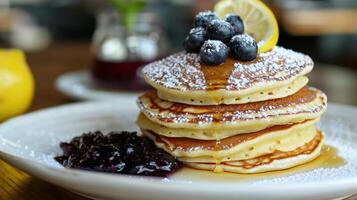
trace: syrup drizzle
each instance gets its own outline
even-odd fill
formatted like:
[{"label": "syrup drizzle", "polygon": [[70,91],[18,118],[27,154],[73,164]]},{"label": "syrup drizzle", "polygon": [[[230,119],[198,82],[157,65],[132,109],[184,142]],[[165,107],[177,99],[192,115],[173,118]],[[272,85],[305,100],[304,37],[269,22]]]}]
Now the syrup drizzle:
[{"label": "syrup drizzle", "polygon": [[204,75],[206,86],[206,90],[211,91],[209,90],[213,90],[224,89],[226,86],[230,76],[231,75],[234,68],[234,66],[235,60],[231,59],[232,58],[227,58],[225,62],[225,63],[222,64],[217,66],[212,66],[201,64],[201,69]]},{"label": "syrup drizzle", "polygon": [[199,170],[185,167],[178,171],[169,178],[173,179],[181,180],[188,179],[194,181],[219,181],[230,182],[253,181],[257,181],[259,180],[276,178],[305,172],[320,168],[337,168],[342,166],[346,164],[345,159],[338,155],[337,149],[333,147],[325,144],[322,148],[320,156],[315,159],[314,160],[299,166],[294,167],[289,169],[276,171],[253,174],[238,174],[226,172],[222,173],[216,173],[209,171]]},{"label": "syrup drizzle", "polygon": [[[219,66],[205,66],[201,64],[198,54],[181,52],[170,56],[158,61],[146,65],[143,69],[144,76],[149,80],[149,84],[156,83],[152,85],[155,86],[159,85],[166,88],[184,91],[212,90],[216,88],[223,88],[228,91],[231,90],[241,90],[246,89],[260,85],[268,85],[277,82],[289,80],[307,73],[312,69],[313,63],[312,59],[308,56],[280,47],[276,47],[271,51],[260,54],[258,58],[251,62],[238,62],[230,58],[227,59],[225,63]],[[210,88],[205,88],[207,84]]]},{"label": "syrup drizzle", "polygon": [[[155,92],[149,92],[138,98],[138,104],[141,111],[150,119],[156,119],[163,122],[168,123],[183,124],[187,123],[206,124],[214,122],[224,122],[228,123],[232,122],[254,120],[272,118],[284,115],[294,115],[304,113],[321,113],[326,108],[327,98],[324,93],[316,89],[307,87],[302,89],[293,95],[284,98],[246,104],[211,106],[193,106],[177,103],[167,102],[166,106],[162,106],[158,101],[158,98]],[[160,100],[162,104],[167,101]],[[320,97],[321,101],[315,99]]]},{"label": "syrup drizzle", "polygon": [[221,159],[222,156],[220,156],[220,152],[222,149],[221,142],[217,135],[218,134],[215,134],[216,138],[216,140],[213,154],[212,155],[215,161],[215,167],[213,171],[217,173],[224,172],[223,168],[221,166],[221,164],[220,166],[222,160]]}]

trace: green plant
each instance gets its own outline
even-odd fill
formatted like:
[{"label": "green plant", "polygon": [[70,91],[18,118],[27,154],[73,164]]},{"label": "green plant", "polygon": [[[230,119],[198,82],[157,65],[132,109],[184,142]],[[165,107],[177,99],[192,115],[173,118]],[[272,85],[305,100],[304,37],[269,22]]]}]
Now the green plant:
[{"label": "green plant", "polygon": [[143,10],[146,4],[146,0],[110,0],[112,1],[112,3],[118,12],[121,18],[122,23],[129,33],[130,32],[131,32],[136,20],[137,15]]}]

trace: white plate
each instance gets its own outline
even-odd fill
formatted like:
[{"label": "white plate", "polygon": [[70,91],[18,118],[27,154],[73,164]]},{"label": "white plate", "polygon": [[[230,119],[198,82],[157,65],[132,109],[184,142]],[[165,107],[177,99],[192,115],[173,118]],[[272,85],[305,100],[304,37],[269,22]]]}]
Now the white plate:
[{"label": "white plate", "polygon": [[96,85],[93,81],[89,71],[87,70],[81,70],[83,71],[68,72],[70,73],[63,74],[57,78],[56,83],[56,87],[58,91],[71,98],[78,100],[109,100],[125,98],[132,97],[130,98],[135,99],[142,93],[138,92],[129,92],[113,90]]},{"label": "white plate", "polygon": [[138,130],[135,121],[138,111],[134,102],[129,99],[122,99],[121,101],[111,102],[91,102],[62,106],[37,112],[13,119],[0,126],[0,157],[20,169],[49,182],[80,194],[99,199],[198,199],[206,200],[223,199],[307,199],[331,199],[349,195],[357,191],[357,125],[356,120],[357,108],[353,107],[331,104],[320,125],[327,135],[327,143],[337,148],[340,155],[348,162],[341,167],[328,169],[318,168],[310,171],[279,177],[250,181],[218,179],[214,180],[206,177],[214,175],[207,172],[197,175],[183,171],[178,173],[171,177],[162,179],[137,176],[116,175],[66,169],[53,160],[53,156],[57,155],[61,152],[58,143],[69,139],[84,132],[98,130],[106,131],[117,130]]}]

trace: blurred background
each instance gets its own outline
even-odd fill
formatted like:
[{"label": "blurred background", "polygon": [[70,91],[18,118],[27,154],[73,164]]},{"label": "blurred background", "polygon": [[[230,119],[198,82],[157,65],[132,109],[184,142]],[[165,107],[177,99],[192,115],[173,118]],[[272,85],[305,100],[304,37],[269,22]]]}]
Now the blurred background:
[{"label": "blurred background", "polygon": [[[35,100],[32,110],[64,102],[66,98],[54,89],[54,81],[62,73],[85,69],[90,71],[96,83],[101,86],[113,88],[119,91],[139,91],[145,89],[138,71],[143,64],[181,50],[182,42],[191,27],[194,16],[197,12],[213,8],[216,0],[140,0],[134,1],[114,0],[0,0],[0,48],[15,47],[26,51],[29,64],[35,76],[37,87]],[[326,91],[331,101],[357,105],[357,0],[269,0],[265,1],[275,13],[280,26],[280,34],[279,45],[309,54],[316,64],[313,72],[310,76],[311,84]]]}]

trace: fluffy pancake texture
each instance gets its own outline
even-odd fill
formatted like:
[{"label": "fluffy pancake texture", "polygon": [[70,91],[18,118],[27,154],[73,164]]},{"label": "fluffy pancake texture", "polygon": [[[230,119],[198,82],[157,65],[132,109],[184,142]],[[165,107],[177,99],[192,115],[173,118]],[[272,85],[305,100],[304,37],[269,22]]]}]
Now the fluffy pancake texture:
[{"label": "fluffy pancake texture", "polygon": [[285,97],[294,93],[303,87],[307,84],[307,78],[303,76],[313,69],[313,62],[309,56],[279,47],[275,47],[274,49],[268,52],[260,54],[254,61],[248,62],[239,62],[229,58],[221,65],[217,67],[206,66],[200,63],[199,55],[181,52],[145,66],[143,70],[145,81],[158,90],[158,96],[162,99],[194,105],[240,104],[245,103]]},{"label": "fluffy pancake texture", "polygon": [[141,111],[137,121],[144,135],[151,139],[157,147],[163,149],[183,162],[187,166],[195,168],[217,172],[254,173],[285,169],[311,161],[319,155],[324,141],[324,134],[316,128],[315,124],[326,109],[327,103],[327,97],[321,90],[306,86],[309,80],[305,75],[313,69],[313,63],[310,57],[281,47],[276,47],[265,53],[260,53],[256,59],[250,62],[241,62],[228,57],[223,64],[215,66],[208,66],[201,63],[197,54],[181,52],[145,66],[143,70],[145,81],[157,90],[147,92],[138,98],[137,103]]},{"label": "fluffy pancake texture", "polygon": [[175,138],[162,136],[152,131],[144,130],[144,134],[153,139],[157,146],[161,146],[165,150],[178,157],[188,157],[198,159],[215,159],[212,157],[219,157],[226,161],[234,159],[242,159],[253,158],[276,150],[287,151],[292,150],[311,140],[315,135],[316,129],[313,124],[319,119],[315,119],[295,124],[285,125],[278,125],[255,132],[243,134],[239,134],[219,140],[200,140],[189,138]]},{"label": "fluffy pancake texture", "polygon": [[[257,102],[246,104],[207,106],[197,106],[171,102],[163,100],[157,97],[155,92],[150,92],[138,98],[138,103],[139,107],[144,115],[154,123],[162,126],[161,130],[165,135],[165,127],[173,128],[174,133],[179,133],[181,128],[186,130],[182,132],[196,135],[199,139],[211,139],[213,135],[220,135],[219,137],[226,137],[231,135],[256,131],[274,125],[294,123],[303,121],[307,119],[313,119],[318,117],[323,113],[326,108],[327,99],[325,94],[315,88],[304,87],[296,93],[288,97],[261,102]],[[139,121],[139,125],[146,125]],[[185,131],[189,128],[189,132]],[[226,133],[221,135],[222,132]]]},{"label": "fluffy pancake texture", "polygon": [[248,174],[251,173],[258,173],[286,169],[306,163],[314,159],[320,155],[321,151],[324,141],[324,136],[322,132],[317,132],[317,136],[310,142],[300,147],[295,150],[287,152],[277,152],[252,159],[230,162],[214,163],[186,162],[185,164],[190,167],[200,169],[207,170],[211,170],[217,172],[223,172],[244,173]]},{"label": "fluffy pancake texture", "polygon": [[[254,173],[266,171],[277,170],[291,167],[311,160],[319,155],[324,138],[323,134],[313,126],[309,124],[302,124],[286,127],[281,130],[267,132],[255,138],[242,141],[238,139],[238,143],[226,150],[218,143],[214,140],[215,145],[210,148],[208,147],[206,151],[202,151],[202,146],[195,146],[200,143],[192,145],[188,142],[183,145],[188,145],[189,148],[178,150],[177,145],[173,148],[172,143],[161,138],[151,132],[143,130],[144,134],[153,140],[157,146],[176,156],[187,165],[199,169],[213,170],[217,172],[224,171],[242,173]],[[224,140],[219,142],[225,143]]]}]

